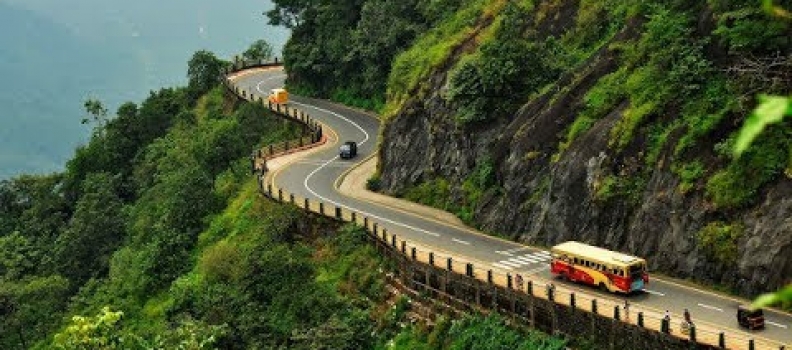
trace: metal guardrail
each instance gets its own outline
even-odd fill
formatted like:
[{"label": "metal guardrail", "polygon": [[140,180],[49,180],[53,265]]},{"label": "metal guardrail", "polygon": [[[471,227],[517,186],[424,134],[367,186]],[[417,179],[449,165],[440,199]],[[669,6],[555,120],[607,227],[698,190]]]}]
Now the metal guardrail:
[{"label": "metal guardrail", "polygon": [[[259,101],[280,116],[302,124],[309,130],[308,135],[298,139],[266,146],[254,151],[251,157],[251,169],[256,172],[261,193],[275,200],[294,205],[307,211],[337,220],[356,224],[364,228],[373,239],[399,252],[406,258],[421,264],[444,268],[449,272],[474,278],[499,287],[523,293],[531,297],[551,301],[556,304],[665,334],[669,337],[685,340],[700,347],[743,350],[772,349],[785,349],[785,344],[731,333],[722,328],[703,322],[696,324],[685,333],[680,326],[681,318],[666,320],[663,314],[658,311],[631,304],[629,314],[625,314],[623,301],[600,298],[562,286],[556,286],[550,281],[539,278],[530,279],[526,276],[522,285],[518,286],[514,275],[490,267],[485,263],[406,240],[400,232],[387,230],[373,218],[346,208],[297,195],[265,183],[266,160],[297,150],[315,146],[323,142],[321,125],[301,110]],[[270,63],[254,62],[252,66],[247,63],[236,64],[226,73],[231,74],[237,71],[255,67],[278,66]],[[243,99],[254,100],[252,92],[242,91],[226,80],[227,87]]]}]

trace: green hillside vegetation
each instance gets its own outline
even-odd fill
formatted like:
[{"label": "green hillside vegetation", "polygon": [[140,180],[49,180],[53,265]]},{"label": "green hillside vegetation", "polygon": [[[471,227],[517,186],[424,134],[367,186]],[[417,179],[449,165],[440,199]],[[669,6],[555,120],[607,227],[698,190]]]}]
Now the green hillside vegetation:
[{"label": "green hillside vegetation", "polygon": [[90,143],[77,149],[65,172],[42,176],[23,175],[0,183],[0,349],[211,349],[285,348],[316,349],[411,348],[417,341],[432,349],[465,348],[472,344],[545,344],[545,349],[561,349],[566,342],[535,333],[521,333],[510,329],[501,319],[469,316],[451,326],[434,327],[424,318],[411,327],[410,304],[406,298],[394,299],[386,292],[384,272],[389,266],[379,258],[362,229],[310,216],[295,207],[274,203],[259,194],[256,181],[250,176],[248,154],[253,147],[299,137],[301,129],[272,115],[259,105],[239,101],[218,84],[224,62],[201,50],[189,62],[187,87],[161,89],[139,104],[125,103],[112,119],[99,101],[87,100],[88,120],[95,126]]},{"label": "green hillside vegetation", "polygon": [[[635,158],[639,172],[606,176],[595,191],[595,200],[606,205],[625,203],[636,206],[645,192],[654,169],[669,167],[679,180],[678,191],[689,197],[702,197],[714,212],[712,221],[696,235],[697,248],[708,252],[714,262],[734,264],[736,243],[744,238],[739,223],[722,220],[755,207],[768,186],[792,176],[792,121],[782,116],[792,113],[789,95],[792,90],[792,18],[790,1],[712,0],[697,2],[673,1],[496,1],[463,0],[398,2],[385,0],[336,1],[331,7],[281,0],[270,14],[272,24],[284,24],[285,17],[294,31],[283,55],[290,72],[289,84],[303,92],[379,111],[387,121],[400,113],[424,115],[438,120],[451,113],[457,128],[471,136],[480,128],[498,128],[512,121],[521,106],[558,97],[585,79],[591,62],[606,54],[613,70],[594,81],[585,81],[583,106],[573,106],[575,113],[552,152],[552,163],[562,160],[570,146],[611,113],[621,115],[609,132],[608,153],[619,162]],[[476,226],[475,211],[483,199],[502,195],[495,171],[504,166],[476,153],[476,164],[455,180],[428,175],[398,193],[409,199],[454,212],[467,223]],[[398,12],[385,22],[373,8],[394,8],[401,3],[415,10]],[[372,41],[378,49],[374,56],[359,55]],[[741,133],[740,127],[763,100],[762,106]],[[416,113],[415,105],[436,110]],[[539,157],[540,153],[527,153],[526,161]],[[410,101],[425,101],[401,110]],[[371,185],[377,188],[381,178],[375,177]],[[440,91],[434,91],[438,81],[444,83]],[[525,203],[536,203],[534,196]]]}]

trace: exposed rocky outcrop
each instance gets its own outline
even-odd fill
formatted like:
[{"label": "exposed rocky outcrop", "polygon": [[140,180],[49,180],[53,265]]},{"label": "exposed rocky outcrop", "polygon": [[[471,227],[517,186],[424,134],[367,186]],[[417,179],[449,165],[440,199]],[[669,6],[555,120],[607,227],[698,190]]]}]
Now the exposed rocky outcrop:
[{"label": "exposed rocky outcrop", "polygon": [[[568,128],[583,107],[583,95],[602,77],[619,68],[618,53],[606,45],[575,70],[564,74],[551,90],[527,101],[511,120],[502,119],[465,127],[455,122],[456,109],[443,96],[449,77],[449,70],[438,70],[423,86],[424,98],[413,98],[385,125],[380,153],[382,185],[386,192],[398,194],[413,185],[438,177],[446,178],[455,187],[454,196],[459,197],[461,184],[482,158],[490,159],[495,169],[499,190],[487,191],[475,209],[474,220],[485,231],[507,234],[522,242],[541,245],[551,245],[568,240],[579,240],[647,257],[652,269],[677,277],[728,286],[746,296],[777,288],[792,281],[792,180],[783,176],[762,189],[758,203],[749,208],[726,211],[715,208],[706,198],[700,181],[691,191],[680,190],[680,178],[671,169],[673,142],[662,149],[655,165],[646,169],[647,135],[638,135],[622,150],[609,146],[611,130],[629,106],[629,101],[621,102],[562,152],[557,151]],[[725,219],[743,224],[744,230],[738,244],[737,262],[720,262],[698,246],[696,235],[709,222]],[[598,193],[608,178],[641,179],[641,186],[627,196],[603,198]],[[636,36],[642,24],[640,20],[629,21],[613,41],[618,42]],[[543,25],[548,34],[560,32],[559,25]],[[671,133],[669,139],[678,139],[681,135]],[[674,111],[668,111],[669,118],[675,117]],[[712,26],[706,20],[700,27]]]}]

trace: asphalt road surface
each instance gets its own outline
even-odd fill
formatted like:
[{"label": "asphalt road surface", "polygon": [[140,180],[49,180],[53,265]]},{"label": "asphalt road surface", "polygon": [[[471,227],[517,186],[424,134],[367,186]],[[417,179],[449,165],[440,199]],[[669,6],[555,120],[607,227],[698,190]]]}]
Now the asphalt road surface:
[{"label": "asphalt road surface", "polygon": [[[291,95],[289,104],[304,111],[324,124],[336,134],[339,141],[337,145],[312,154],[278,171],[271,179],[278,186],[300,196],[317,199],[361,213],[377,220],[390,231],[398,232],[408,240],[473,260],[480,264],[489,265],[494,271],[553,279],[549,271],[549,254],[545,250],[479,234],[470,229],[454,226],[374,203],[345,196],[337,190],[337,181],[347,170],[376,151],[380,122],[369,115],[325,101]],[[673,320],[680,320],[684,309],[689,309],[694,322],[707,324],[742,340],[753,338],[762,343],[770,342],[792,348],[792,315],[771,310],[765,310],[766,326],[764,330],[749,331],[739,327],[736,318],[737,305],[746,301],[656,278],[650,273],[650,281],[644,294],[625,296],[602,292],[596,289],[559,280],[552,281],[556,285],[616,301],[627,299],[635,307],[653,311],[660,316],[666,309],[671,312]],[[247,71],[232,78],[235,85],[260,96],[266,96],[271,88],[281,87],[285,78],[284,70],[276,69]],[[350,160],[339,160],[337,146],[344,141],[356,141],[358,145],[358,156]],[[744,348],[745,344],[730,344],[726,345]]]}]

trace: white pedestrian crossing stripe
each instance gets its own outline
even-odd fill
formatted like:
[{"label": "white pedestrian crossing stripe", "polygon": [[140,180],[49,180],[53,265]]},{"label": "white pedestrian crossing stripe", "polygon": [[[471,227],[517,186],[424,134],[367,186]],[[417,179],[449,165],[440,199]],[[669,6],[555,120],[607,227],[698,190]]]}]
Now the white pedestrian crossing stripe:
[{"label": "white pedestrian crossing stripe", "polygon": [[[535,264],[546,264],[551,258],[550,253],[546,251],[539,251],[528,254],[525,254],[507,259],[501,260],[493,263],[492,265],[499,268],[509,270]],[[499,251],[497,253],[509,256],[514,256],[513,252]]]}]

